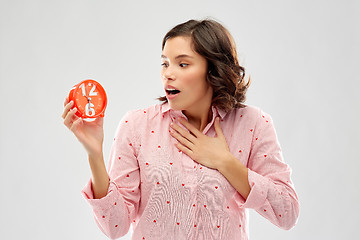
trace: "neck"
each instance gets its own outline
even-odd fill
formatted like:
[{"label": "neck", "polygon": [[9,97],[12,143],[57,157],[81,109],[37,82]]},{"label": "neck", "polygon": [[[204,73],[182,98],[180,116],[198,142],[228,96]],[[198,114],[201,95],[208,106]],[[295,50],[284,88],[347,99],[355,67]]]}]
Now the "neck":
[{"label": "neck", "polygon": [[187,118],[189,122],[190,123],[200,131],[202,132],[210,121],[212,120],[212,113],[211,104],[204,106],[200,109],[190,109],[181,111],[183,112],[183,113]]}]

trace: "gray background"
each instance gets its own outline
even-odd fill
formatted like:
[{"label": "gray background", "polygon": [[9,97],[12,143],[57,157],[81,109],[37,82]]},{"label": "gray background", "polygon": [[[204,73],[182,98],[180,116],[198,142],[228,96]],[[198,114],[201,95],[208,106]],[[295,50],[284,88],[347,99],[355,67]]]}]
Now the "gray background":
[{"label": "gray background", "polygon": [[[165,33],[174,25],[192,18],[202,18],[210,16],[224,24],[235,37],[241,61],[252,78],[253,82],[248,92],[247,104],[258,106],[273,117],[285,160],[293,169],[292,177],[301,202],[301,211],[297,226],[289,231],[279,229],[250,209],[250,239],[350,239],[358,233],[357,224],[360,211],[359,170],[359,81],[358,68],[360,52],[360,1],[124,1],[98,1],[0,0],[0,190],[0,239],[107,239],[96,225],[90,208],[79,193],[91,175],[85,151],[64,125],[61,117],[64,99],[73,85],[85,79],[91,78],[100,81],[107,91],[109,102],[105,118],[105,133],[104,152],[107,164],[111,141],[119,121],[126,111],[158,103],[155,98],[163,94],[160,73],[161,40]],[[130,233],[122,239],[130,239]]]}]

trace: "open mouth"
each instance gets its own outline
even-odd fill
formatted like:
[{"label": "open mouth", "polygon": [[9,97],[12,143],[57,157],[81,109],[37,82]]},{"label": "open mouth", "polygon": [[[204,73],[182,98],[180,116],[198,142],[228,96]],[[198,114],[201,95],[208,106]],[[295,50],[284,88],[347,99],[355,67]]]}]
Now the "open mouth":
[{"label": "open mouth", "polygon": [[170,95],[174,95],[180,93],[180,91],[178,90],[173,89],[175,90],[166,90],[166,92]]}]

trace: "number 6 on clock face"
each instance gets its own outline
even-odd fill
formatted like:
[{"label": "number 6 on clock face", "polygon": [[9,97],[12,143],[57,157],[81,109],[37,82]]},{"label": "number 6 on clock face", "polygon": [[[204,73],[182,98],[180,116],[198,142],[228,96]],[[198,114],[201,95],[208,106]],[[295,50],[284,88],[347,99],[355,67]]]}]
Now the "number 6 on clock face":
[{"label": "number 6 on clock face", "polygon": [[74,105],[78,110],[76,114],[77,116],[82,118],[85,120],[93,120],[98,117],[103,117],[107,103],[107,97],[104,89],[99,83],[94,80],[88,79],[90,80],[85,80],[74,86],[71,90],[69,96],[69,101],[74,100]]},{"label": "number 6 on clock face", "polygon": [[94,107],[94,104],[90,103],[88,103],[85,107],[85,111],[86,109],[85,114],[86,116],[91,117],[95,115],[95,111],[93,107]]}]

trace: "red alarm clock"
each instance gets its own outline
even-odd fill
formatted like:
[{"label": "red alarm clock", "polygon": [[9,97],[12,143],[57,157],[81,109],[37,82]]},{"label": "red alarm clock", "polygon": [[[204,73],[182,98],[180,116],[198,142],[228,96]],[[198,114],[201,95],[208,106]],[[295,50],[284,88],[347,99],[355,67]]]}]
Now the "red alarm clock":
[{"label": "red alarm clock", "polygon": [[89,79],[81,82],[77,84],[70,90],[69,97],[69,101],[74,100],[74,105],[77,109],[76,115],[84,119],[93,120],[98,117],[104,117],[104,113],[107,105],[107,98],[106,93],[103,87],[99,83],[94,80]]}]

